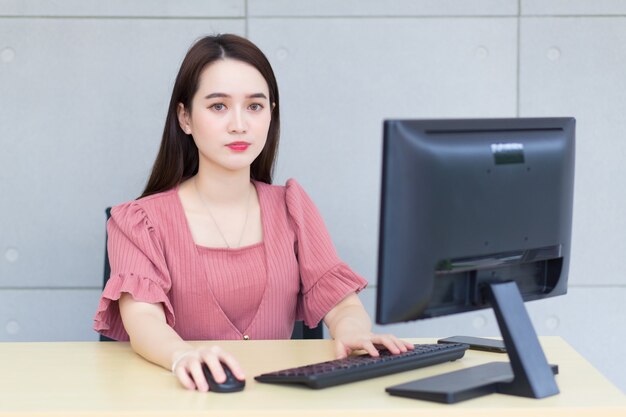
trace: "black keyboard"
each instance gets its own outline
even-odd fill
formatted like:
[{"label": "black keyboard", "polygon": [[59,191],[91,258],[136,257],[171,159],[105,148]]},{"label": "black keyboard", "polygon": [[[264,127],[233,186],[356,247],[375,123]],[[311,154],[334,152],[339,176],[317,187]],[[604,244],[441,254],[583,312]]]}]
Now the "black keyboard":
[{"label": "black keyboard", "polygon": [[416,344],[414,350],[394,355],[385,349],[379,349],[380,357],[372,357],[368,355],[351,356],[347,358],[334,360],[262,374],[254,378],[259,382],[272,383],[303,384],[311,388],[318,389],[410,370],[458,359],[462,357],[469,346],[465,344]]}]

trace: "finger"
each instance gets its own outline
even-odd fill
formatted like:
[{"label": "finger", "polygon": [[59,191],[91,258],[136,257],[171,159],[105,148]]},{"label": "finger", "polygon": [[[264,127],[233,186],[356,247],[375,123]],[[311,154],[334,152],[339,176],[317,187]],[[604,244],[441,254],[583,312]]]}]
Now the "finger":
[{"label": "finger", "polygon": [[353,351],[353,349],[349,347],[350,346],[344,344],[344,347],[345,357],[347,357],[351,355]]},{"label": "finger", "polygon": [[347,357],[349,353],[349,352],[346,346],[340,341],[339,340],[335,340],[335,355],[336,359],[342,359]]},{"label": "finger", "polygon": [[205,392],[209,390],[208,382],[207,382],[201,367],[201,362],[196,359],[189,361],[187,368],[193,379],[198,391]]},{"label": "finger", "polygon": [[207,354],[202,356],[211,373],[214,379],[218,383],[222,383],[226,381],[226,375],[221,363],[220,364],[219,358],[215,353]]},{"label": "finger", "polygon": [[401,352],[407,352],[408,348],[405,343],[393,335],[387,335],[392,342],[397,348],[399,350],[399,354]]},{"label": "finger", "polygon": [[180,382],[186,389],[191,390],[195,390],[196,386],[193,380],[188,373],[184,366],[178,366],[175,371],[175,374]]},{"label": "finger", "polygon": [[377,335],[372,336],[372,341],[378,345],[384,346],[387,350],[393,354],[398,354],[402,351],[395,343],[392,338],[387,335]]},{"label": "finger", "polygon": [[363,342],[362,348],[367,351],[367,352],[370,356],[377,357],[379,356],[379,353],[372,342],[373,341],[368,340]]},{"label": "finger", "polygon": [[219,356],[219,360],[225,364],[232,372],[237,379],[241,380],[245,380],[245,374],[241,367],[235,358],[230,354],[223,351]]},{"label": "finger", "polygon": [[414,349],[414,345],[413,344],[397,338],[396,336],[390,335],[390,336],[394,342],[400,348],[402,352],[405,352],[409,350],[413,350]]},{"label": "finger", "polygon": [[394,351],[390,349],[392,353],[396,353],[405,352],[409,350],[413,350],[414,349],[414,345],[410,343],[401,340],[396,337],[396,336],[387,334],[389,335],[381,335],[384,337],[388,338],[392,344],[393,343],[396,346],[399,351],[400,352],[394,352]]}]

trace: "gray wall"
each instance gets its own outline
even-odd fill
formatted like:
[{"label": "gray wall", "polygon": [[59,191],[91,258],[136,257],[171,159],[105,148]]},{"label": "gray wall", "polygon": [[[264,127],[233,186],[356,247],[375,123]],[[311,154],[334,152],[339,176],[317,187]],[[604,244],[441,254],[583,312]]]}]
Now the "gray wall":
[{"label": "gray wall", "polygon": [[[626,392],[626,367],[624,363],[626,278],[623,265],[626,233],[624,179],[626,175],[626,115],[626,3],[621,1],[547,0],[390,0],[344,1],[232,0],[192,1],[0,0],[0,341],[97,340],[91,325],[101,286],[104,245],[104,207],[134,198],[141,190],[157,150],[169,95],[178,66],[191,42],[205,34],[226,31],[248,36],[266,52],[276,71],[282,94],[283,132],[276,183],[297,177],[319,205],[342,258],[375,284],[381,120],[387,117],[464,117],[575,116],[579,123],[573,247],[569,295],[527,305],[539,335],[561,335]],[[458,334],[497,335],[493,314],[482,312],[384,328],[402,336],[425,337]],[[373,314],[375,285],[371,285],[361,297]]]}]

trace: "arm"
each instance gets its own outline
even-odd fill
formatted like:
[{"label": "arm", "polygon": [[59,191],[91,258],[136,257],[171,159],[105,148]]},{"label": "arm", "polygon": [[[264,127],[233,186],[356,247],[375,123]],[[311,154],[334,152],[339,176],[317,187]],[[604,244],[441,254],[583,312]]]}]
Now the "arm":
[{"label": "arm", "polygon": [[202,362],[206,363],[217,381],[222,382],[227,378],[219,361],[226,363],[231,369],[237,378],[244,380],[245,376],[237,362],[233,357],[216,346],[196,348],[183,340],[166,322],[165,314],[162,305],[136,301],[129,293],[122,293],[119,302],[120,312],[124,326],[130,338],[131,346],[135,352],[149,361],[170,370],[175,363],[174,372],[184,387],[191,390],[208,391],[208,385],[201,369]]},{"label": "arm", "polygon": [[374,345],[382,345],[395,354],[401,353],[413,348],[413,345],[407,342],[401,341],[392,335],[386,334],[376,334],[371,331],[372,326],[370,318],[365,310],[363,305],[356,294],[352,293],[345,298],[326,314],[324,318],[324,322],[329,329],[331,336],[335,341],[335,350],[337,359],[345,357],[355,350],[362,349],[366,350],[370,355],[375,356],[379,355]]}]

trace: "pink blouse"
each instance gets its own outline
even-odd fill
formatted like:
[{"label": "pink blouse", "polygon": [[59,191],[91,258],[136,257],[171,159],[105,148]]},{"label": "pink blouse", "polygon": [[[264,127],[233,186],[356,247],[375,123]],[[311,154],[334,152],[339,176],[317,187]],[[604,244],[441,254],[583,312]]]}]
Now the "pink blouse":
[{"label": "pink blouse", "polygon": [[259,197],[263,235],[262,243],[238,249],[207,248],[196,245],[193,240],[177,190],[173,189],[114,207],[108,225],[108,250],[111,267],[111,276],[104,289],[95,317],[94,330],[116,340],[129,340],[122,323],[117,302],[123,292],[130,293],[135,300],[163,304],[167,322],[184,340],[257,339],[286,339],[290,337],[295,320],[302,320],[310,327],[314,327],[335,305],[352,292],[358,292],[368,284],[338,258],[322,219],[311,199],[295,180],[289,180],[285,187],[254,182]]}]

